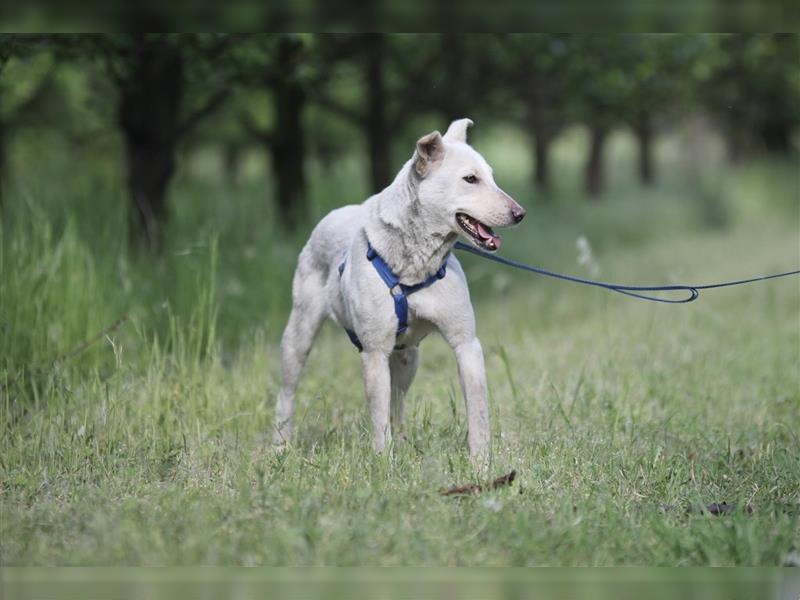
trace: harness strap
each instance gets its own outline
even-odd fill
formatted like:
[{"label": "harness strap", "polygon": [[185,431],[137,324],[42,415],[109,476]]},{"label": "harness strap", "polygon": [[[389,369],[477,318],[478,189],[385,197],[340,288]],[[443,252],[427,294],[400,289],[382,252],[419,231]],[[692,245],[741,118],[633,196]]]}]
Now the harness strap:
[{"label": "harness strap", "polygon": [[345,329],[345,331],[348,336],[350,340],[360,353],[363,351],[363,347],[354,331],[349,329]]},{"label": "harness strap", "polygon": [[[399,279],[391,268],[369,243],[366,256],[388,288],[394,303],[394,309],[398,322],[396,337],[406,331],[408,326],[408,295],[428,287],[446,276],[447,256],[437,272],[422,282],[412,285],[407,285],[400,283]],[[354,331],[345,329],[348,336],[360,353],[364,348]],[[340,277],[344,269],[345,261],[343,261],[338,268]]]}]

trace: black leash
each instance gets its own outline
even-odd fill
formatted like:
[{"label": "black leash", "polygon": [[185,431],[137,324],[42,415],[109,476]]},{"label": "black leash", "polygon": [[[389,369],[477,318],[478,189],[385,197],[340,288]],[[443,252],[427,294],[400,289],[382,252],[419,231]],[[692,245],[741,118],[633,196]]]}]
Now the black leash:
[{"label": "black leash", "polygon": [[[492,261],[526,271],[559,279],[603,288],[629,296],[649,301],[678,304],[691,302],[699,298],[699,290],[718,288],[738,285],[800,274],[800,270],[719,283],[703,285],[634,286],[629,286],[590,280],[574,276],[566,275],[531,266],[524,263],[485,252],[460,241],[455,244],[456,249],[463,250]],[[677,291],[690,293],[688,297],[679,299],[666,299],[638,292],[653,292],[662,291],[672,292]]]}]

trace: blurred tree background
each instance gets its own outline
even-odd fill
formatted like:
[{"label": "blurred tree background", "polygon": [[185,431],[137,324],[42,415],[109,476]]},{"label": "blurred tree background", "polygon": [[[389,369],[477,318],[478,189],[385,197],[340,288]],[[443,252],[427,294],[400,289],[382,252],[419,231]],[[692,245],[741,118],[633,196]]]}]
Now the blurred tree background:
[{"label": "blurred tree background", "polygon": [[[72,223],[91,252],[119,256],[119,264],[135,264],[151,274],[152,298],[197,298],[164,256],[194,254],[213,235],[220,235],[221,259],[238,278],[231,288],[250,309],[241,311],[243,323],[267,303],[285,308],[293,258],[313,224],[330,208],[361,200],[388,184],[421,135],[466,115],[475,120],[474,141],[506,149],[494,166],[509,179],[508,188],[522,203],[560,210],[660,186],[665,175],[673,195],[689,191],[706,224],[724,223],[718,181],[708,176],[716,145],[724,149],[728,165],[767,160],[783,165],[795,178],[800,120],[800,39],[797,35],[357,34],[75,34],[71,35],[1,35],[0,40],[0,213],[6,233],[31,216],[30,199],[57,229]],[[622,136],[632,151],[622,163],[609,157],[613,141]],[[254,254],[286,264],[268,272],[251,265]],[[625,188],[613,186],[617,171],[633,173]],[[260,295],[247,293],[255,281],[263,281]]]},{"label": "blurred tree background", "polygon": [[8,158],[21,130],[62,136],[77,161],[113,140],[114,154],[127,179],[131,236],[157,248],[161,227],[169,217],[169,185],[175,175],[177,157],[215,146],[234,185],[245,154],[255,149],[268,158],[274,208],[284,227],[295,228],[307,221],[307,164],[313,159],[329,164],[363,144],[369,161],[362,175],[372,193],[387,184],[398,168],[391,146],[421,133],[420,120],[444,127],[452,119],[470,114],[484,127],[506,122],[524,133],[532,148],[534,184],[544,198],[552,189],[550,146],[564,129],[578,124],[589,133],[584,153],[584,188],[588,199],[601,198],[606,186],[606,147],[610,132],[625,128],[635,135],[638,145],[638,170],[642,185],[652,185],[657,177],[653,148],[659,133],[699,114],[723,134],[731,161],[762,154],[789,156],[800,121],[800,37],[791,34],[673,35],[436,34],[427,35],[363,34],[253,34],[249,35],[175,34],[115,34],[78,36],[3,36],[0,42],[1,87],[0,156],[4,189],[15,170]]}]

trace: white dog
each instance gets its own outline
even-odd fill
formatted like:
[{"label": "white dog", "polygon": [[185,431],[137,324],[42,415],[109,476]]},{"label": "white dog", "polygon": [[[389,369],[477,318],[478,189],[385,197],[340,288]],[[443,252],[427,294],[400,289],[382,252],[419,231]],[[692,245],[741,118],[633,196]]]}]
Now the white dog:
[{"label": "white dog", "polygon": [[359,205],[349,205],[330,212],[315,228],[300,255],[293,282],[293,307],[281,342],[283,383],[277,399],[274,443],[280,447],[290,441],[298,380],[315,337],[326,316],[345,329],[360,353],[372,427],[374,451],[382,452],[391,440],[392,431],[402,431],[404,397],[417,371],[420,341],[434,330],[438,330],[454,351],[466,404],[469,453],[474,460],[487,457],[490,439],[485,370],[482,349],[475,332],[475,323],[466,278],[451,250],[460,233],[477,247],[494,252],[500,246],[500,239],[491,228],[514,225],[523,219],[526,211],[495,184],[490,166],[465,140],[471,119],[454,120],[443,137],[437,130],[419,139],[414,153],[388,187]]}]

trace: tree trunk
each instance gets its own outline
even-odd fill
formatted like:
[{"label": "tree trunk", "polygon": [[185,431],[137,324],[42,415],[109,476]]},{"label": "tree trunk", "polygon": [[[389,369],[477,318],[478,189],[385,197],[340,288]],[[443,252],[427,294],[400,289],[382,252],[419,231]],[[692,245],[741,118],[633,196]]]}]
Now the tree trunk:
[{"label": "tree trunk", "polygon": [[604,153],[606,140],[608,132],[607,128],[595,125],[590,128],[590,148],[585,170],[585,191],[588,196],[595,199],[599,197],[604,190],[605,184]]},{"label": "tree trunk", "polygon": [[[441,37],[441,45],[444,64],[444,80],[438,87],[440,109],[447,124],[453,120],[467,117],[470,96],[465,76],[465,67],[469,68],[471,62],[468,57],[465,61],[466,49],[463,33],[443,33]],[[458,11],[458,6],[454,3],[453,8]]]},{"label": "tree trunk", "polygon": [[548,195],[551,190],[550,152],[552,144],[561,126],[560,122],[552,109],[553,103],[549,93],[551,91],[545,78],[541,77],[534,73],[527,81],[527,85],[525,89],[527,126],[532,145],[534,160],[533,180],[536,187],[544,196]]},{"label": "tree trunk", "polygon": [[305,152],[306,152],[302,118],[307,99],[306,92],[296,74],[297,54],[303,49],[295,40],[285,39],[279,47],[280,77],[274,82],[273,91],[275,98],[277,118],[273,133],[270,137],[270,148],[276,180],[275,199],[282,224],[293,230],[300,223],[305,212],[306,200],[306,182],[304,170]]},{"label": "tree trunk", "polygon": [[222,151],[222,159],[225,178],[229,185],[234,186],[238,185],[239,181],[241,167],[242,157],[245,148],[244,144],[234,141],[229,140],[223,144]]},{"label": "tree trunk", "polygon": [[734,164],[741,163],[748,153],[749,144],[746,139],[747,136],[734,124],[727,124],[724,130],[726,154],[728,161]]},{"label": "tree trunk", "polygon": [[551,181],[550,152],[553,140],[556,135],[545,126],[540,124],[534,125],[531,129],[531,135],[533,139],[534,165],[534,183],[537,188],[542,194],[547,195],[551,192]]},{"label": "tree trunk", "polygon": [[651,119],[649,113],[642,113],[639,118],[635,128],[638,141],[639,157],[639,177],[642,184],[648,186],[652,186],[655,182],[655,174],[653,156],[653,129]]},{"label": "tree trunk", "polygon": [[7,140],[5,123],[0,116],[0,212],[2,212],[4,204],[4,189],[6,185],[7,166],[6,147]]},{"label": "tree trunk", "polygon": [[131,202],[129,216],[129,232],[132,243],[144,243],[149,249],[157,251],[162,243],[162,229],[166,216],[166,190],[175,168],[174,148],[162,148],[136,144],[126,140],[129,197]]},{"label": "tree trunk", "polygon": [[133,50],[130,75],[120,83],[120,102],[117,116],[124,138],[127,162],[127,182],[130,201],[129,217],[131,241],[144,242],[150,249],[157,250],[162,242],[162,229],[166,214],[166,193],[168,184],[175,170],[175,155],[179,134],[180,109],[183,90],[184,60],[179,49],[165,40],[145,40],[142,36]]},{"label": "tree trunk", "polygon": [[766,151],[771,154],[782,155],[789,155],[791,146],[790,133],[794,127],[789,120],[782,119],[778,114],[773,117],[764,121],[759,129],[760,136]]},{"label": "tree trunk", "polygon": [[386,111],[386,98],[384,81],[385,43],[382,34],[366,34],[365,40],[366,46],[366,79],[368,90],[366,122],[368,145],[368,150],[370,154],[370,181],[372,193],[377,193],[386,187],[391,181],[391,150]]}]

